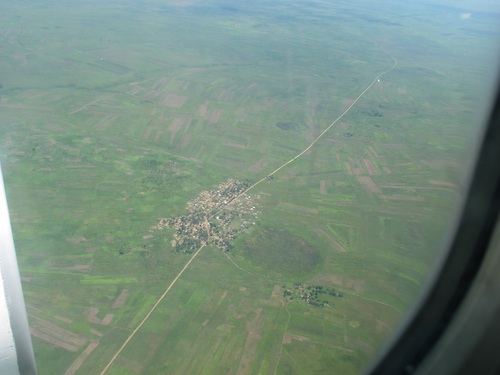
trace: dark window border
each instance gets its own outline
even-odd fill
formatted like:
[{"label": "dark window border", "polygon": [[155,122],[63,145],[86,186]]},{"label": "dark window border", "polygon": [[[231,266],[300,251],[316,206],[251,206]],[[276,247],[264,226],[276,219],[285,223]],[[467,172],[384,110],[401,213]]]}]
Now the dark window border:
[{"label": "dark window border", "polygon": [[[471,176],[469,187],[460,217],[455,226],[447,255],[418,306],[397,335],[383,353],[366,373],[371,375],[408,374],[417,372],[425,359],[431,355],[437,343],[449,329],[461,306],[466,298],[487,254],[500,250],[489,247],[499,217],[500,199],[500,92],[498,88],[480,145],[474,170]],[[445,358],[446,361],[463,361],[463,358]],[[489,350],[497,351],[497,347]]]}]

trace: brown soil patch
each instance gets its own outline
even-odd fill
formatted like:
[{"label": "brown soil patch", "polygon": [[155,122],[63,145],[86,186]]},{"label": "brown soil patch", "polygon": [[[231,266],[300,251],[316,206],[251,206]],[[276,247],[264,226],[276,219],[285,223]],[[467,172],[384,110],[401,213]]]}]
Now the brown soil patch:
[{"label": "brown soil patch", "polygon": [[347,162],[344,163],[344,164],[347,171],[349,175],[353,175],[353,172],[349,163]]},{"label": "brown soil patch", "polygon": [[383,167],[384,172],[387,174],[392,174],[392,171],[387,167]]},{"label": "brown soil patch", "polygon": [[240,292],[244,292],[248,289],[245,287],[240,287],[239,290]]},{"label": "brown soil patch", "polygon": [[54,315],[54,319],[55,318],[66,323],[71,324],[73,321],[67,318],[66,318],[59,316]]},{"label": "brown soil patch", "polygon": [[103,333],[94,329],[91,329],[90,331],[91,333],[100,337],[104,336],[103,335]]},{"label": "brown soil patch", "polygon": [[377,174],[373,165],[371,161],[367,159],[363,159],[364,164],[367,170],[369,175],[372,176]]},{"label": "brown soil patch", "polygon": [[215,109],[217,110],[213,110],[208,117],[208,121],[215,124],[218,123],[223,111],[222,109]]},{"label": "brown soil patch", "polygon": [[327,188],[327,181],[325,180],[321,180],[320,183],[320,194],[325,195],[327,191],[326,186]]},{"label": "brown soil patch", "polygon": [[242,358],[241,358],[237,372],[238,375],[248,374],[252,363],[254,359],[256,351],[257,343],[261,337],[261,333],[263,322],[260,322],[259,319],[262,312],[262,308],[257,308],[255,317],[252,321],[248,321],[246,327],[248,334],[246,341]]},{"label": "brown soil patch", "polygon": [[228,292],[227,290],[225,291],[224,292],[220,298],[217,304],[219,306],[225,299],[227,296]]},{"label": "brown soil patch", "polygon": [[343,102],[344,105],[348,107],[349,106],[353,104],[354,102],[354,100],[350,99],[345,99]]},{"label": "brown soil patch", "polygon": [[189,144],[193,137],[185,135],[184,136],[183,135],[179,144],[179,146],[181,149],[185,149]]},{"label": "brown soil patch", "polygon": [[310,342],[311,340],[310,338],[303,336],[287,333],[286,333],[283,338],[283,344],[291,344],[293,339],[294,340],[295,340],[303,342]]},{"label": "brown soil patch", "polygon": [[120,293],[119,295],[112,306],[113,309],[117,309],[121,307],[124,303],[128,295],[128,289],[123,289]]},{"label": "brown soil patch", "polygon": [[429,180],[429,183],[436,185],[438,185],[452,188],[456,188],[457,186],[456,184],[442,181],[433,180]]},{"label": "brown soil patch", "polygon": [[106,326],[110,324],[114,316],[114,314],[107,314],[103,319],[100,324]]},{"label": "brown soil patch", "polygon": [[381,191],[371,178],[367,176],[360,176],[356,178],[358,179],[358,181],[363,185],[365,189],[368,193],[372,193],[381,194]]},{"label": "brown soil patch", "polygon": [[182,127],[184,123],[184,118],[180,117],[175,117],[171,124],[169,128],[170,131],[174,132],[178,132]]},{"label": "brown soil patch", "polygon": [[92,341],[87,347],[81,354],[70,366],[63,375],[72,375],[80,368],[83,363],[97,346],[99,345],[99,341]]},{"label": "brown soil patch", "polygon": [[90,169],[97,168],[93,165],[70,165],[65,167],[67,169]]},{"label": "brown soil patch", "polygon": [[241,149],[245,149],[248,148],[244,145],[235,143],[226,143],[223,145],[227,146]]},{"label": "brown soil patch", "polygon": [[264,159],[261,159],[250,167],[249,170],[252,172],[258,172],[268,164]]},{"label": "brown soil patch", "polygon": [[79,350],[79,347],[74,345],[69,344],[61,340],[55,338],[46,333],[42,332],[35,328],[31,327],[30,330],[31,335],[37,337],[42,340],[51,344],[67,350],[69,351],[76,352]]},{"label": "brown soil patch", "polygon": [[33,277],[21,277],[21,281],[26,283],[30,283],[33,279]]},{"label": "brown soil patch", "polygon": [[169,128],[169,131],[171,131],[169,143],[171,146],[174,142],[174,140],[178,131],[181,129],[184,123],[184,118],[180,117],[176,117],[172,122],[172,123]]},{"label": "brown soil patch", "polygon": [[380,155],[376,152],[372,146],[369,146],[368,148],[375,158],[380,158]]},{"label": "brown soil patch", "polygon": [[409,196],[391,195],[392,196],[384,195],[380,195],[380,198],[384,200],[403,201],[425,201],[425,198],[421,196]]},{"label": "brown soil patch", "polygon": [[398,94],[406,94],[407,92],[407,90],[403,88],[398,88],[397,91]]},{"label": "brown soil patch", "polygon": [[35,336],[45,341],[70,351],[77,352],[82,345],[86,343],[86,339],[83,337],[70,331],[60,327],[48,321],[35,316],[29,313],[30,319],[31,333]]},{"label": "brown soil patch", "polygon": [[87,241],[88,240],[84,237],[83,236],[79,237],[67,238],[66,241],[70,242],[72,244],[79,244],[79,243]]},{"label": "brown soil patch", "polygon": [[353,175],[357,176],[365,174],[364,173],[364,171],[360,162],[361,161],[356,160],[352,162],[352,171]]},{"label": "brown soil patch", "polygon": [[271,293],[270,299],[272,300],[275,299],[280,298],[281,294],[281,285],[277,284],[275,284],[275,285],[272,292]]},{"label": "brown soil patch", "polygon": [[200,115],[200,116],[204,118],[206,115],[208,107],[209,102],[208,101],[201,105],[200,106],[198,110]]},{"label": "brown soil patch", "polygon": [[66,268],[69,270],[76,271],[89,271],[91,269],[91,265],[87,264],[83,264],[81,265],[77,265]]},{"label": "brown soil patch", "polygon": [[87,317],[87,321],[94,323],[100,324],[101,321],[97,317],[99,310],[98,308],[90,307],[89,310]]},{"label": "brown soil patch", "polygon": [[170,93],[165,96],[165,97],[162,102],[162,104],[168,107],[172,107],[179,108],[183,106],[187,99],[187,97]]},{"label": "brown soil patch", "polygon": [[89,309],[89,312],[87,316],[87,320],[92,323],[103,325],[109,325],[109,324],[112,320],[114,315],[112,314],[107,314],[101,321],[97,316],[99,309],[93,307]]}]

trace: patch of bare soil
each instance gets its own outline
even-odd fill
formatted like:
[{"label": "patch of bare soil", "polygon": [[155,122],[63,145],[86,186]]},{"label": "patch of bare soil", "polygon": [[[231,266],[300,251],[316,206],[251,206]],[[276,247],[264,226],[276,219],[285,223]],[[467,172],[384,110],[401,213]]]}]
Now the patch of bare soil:
[{"label": "patch of bare soil", "polygon": [[87,347],[81,354],[70,366],[63,375],[73,375],[81,366],[96,347],[99,345],[99,341],[92,341]]},{"label": "patch of bare soil", "polygon": [[179,108],[183,106],[187,99],[187,97],[169,93],[164,98],[162,102],[163,105],[168,107],[172,107]]},{"label": "patch of bare soil", "polygon": [[425,201],[425,198],[421,196],[411,196],[393,195],[389,196],[387,195],[380,195],[380,198],[384,200],[401,201]]},{"label": "patch of bare soil", "polygon": [[244,145],[235,143],[226,143],[223,145],[227,146],[241,149],[245,149],[248,148]]},{"label": "patch of bare soil", "polygon": [[283,344],[291,344],[293,339],[294,340],[295,340],[303,342],[310,342],[311,340],[310,338],[303,336],[293,334],[289,333],[286,333],[283,338]]},{"label": "patch of bare soil", "polygon": [[370,177],[366,176],[360,176],[356,178],[358,179],[358,181],[364,186],[365,190],[369,193],[381,194],[381,191],[375,183]]},{"label": "patch of bare soil", "polygon": [[249,170],[252,172],[258,172],[268,164],[264,159],[261,159],[250,167]]},{"label": "patch of bare soil", "polygon": [[241,358],[237,372],[238,375],[244,375],[249,373],[250,366],[254,359],[258,340],[261,338],[261,333],[263,322],[259,321],[260,316],[262,312],[262,308],[258,308],[254,319],[247,322],[246,328],[248,332],[248,335],[246,341],[242,358]]},{"label": "patch of bare soil", "polygon": [[198,111],[200,115],[200,116],[204,118],[206,115],[208,107],[209,102],[208,101],[198,107]]},{"label": "patch of bare soil", "polygon": [[320,183],[320,194],[325,195],[327,191],[326,186],[327,188],[327,181],[325,180],[321,180]]},{"label": "patch of bare soil", "polygon": [[113,309],[117,309],[121,307],[124,303],[128,295],[128,289],[123,289],[117,298],[112,306]]},{"label": "patch of bare soil", "polygon": [[66,241],[70,242],[72,244],[79,244],[79,243],[87,241],[87,239],[85,237],[81,236],[82,237],[77,237],[67,238]]},{"label": "patch of bare soil", "polygon": [[77,352],[81,346],[85,344],[87,340],[83,337],[66,329],[60,327],[55,324],[29,313],[31,326],[31,333],[35,336],[45,341],[70,351]]},{"label": "patch of bare soil", "polygon": [[106,314],[106,315],[102,320],[97,317],[98,312],[99,314],[99,309],[93,307],[89,309],[89,312],[87,316],[87,320],[92,323],[98,324],[106,326],[109,325],[112,320],[114,315],[112,314]]},{"label": "patch of bare soil", "polygon": [[369,175],[371,176],[376,175],[376,172],[374,167],[371,161],[367,159],[363,159],[364,164],[367,170]]},{"label": "patch of bare soil", "polygon": [[429,183],[436,185],[448,187],[452,188],[456,188],[457,186],[456,184],[443,181],[433,180],[429,180]]},{"label": "patch of bare soil", "polygon": [[55,315],[54,314],[54,318],[55,318],[69,324],[71,324],[73,321],[70,319]]},{"label": "patch of bare soil", "polygon": [[208,121],[215,124],[218,123],[223,111],[222,109],[216,109],[212,111],[208,117]]}]

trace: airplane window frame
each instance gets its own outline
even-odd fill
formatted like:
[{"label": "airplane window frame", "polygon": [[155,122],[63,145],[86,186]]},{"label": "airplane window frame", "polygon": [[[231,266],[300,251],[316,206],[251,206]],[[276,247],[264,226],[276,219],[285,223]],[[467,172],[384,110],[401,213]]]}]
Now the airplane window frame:
[{"label": "airplane window frame", "polygon": [[[448,249],[442,262],[438,265],[426,291],[405,322],[400,330],[385,347],[380,355],[365,373],[370,375],[422,373],[438,374],[429,368],[422,370],[427,359],[443,348],[437,348],[437,344],[452,328],[452,322],[456,319],[467,298],[475,291],[472,287],[481,274],[481,269],[487,266],[485,259],[497,259],[500,248],[494,240],[495,230],[500,224],[499,220],[500,204],[500,83],[492,96],[492,104],[476,157],[475,166],[470,176],[468,190],[458,218],[454,225]],[[496,373],[499,360],[493,356],[489,359],[472,347],[467,354],[470,358],[446,357],[448,374],[455,374],[462,363],[484,363],[484,371],[494,372],[474,372],[486,374]],[[483,270],[483,282],[491,282],[493,275]],[[491,342],[493,338],[485,336],[492,331],[484,328],[485,334],[481,339],[485,342]],[[481,307],[468,306],[469,310],[476,310],[475,315],[487,317],[477,310]],[[495,327],[500,319],[491,318],[487,323]],[[482,302],[491,303],[485,298],[491,298],[491,294],[484,294]],[[500,307],[500,302],[494,303]]]}]

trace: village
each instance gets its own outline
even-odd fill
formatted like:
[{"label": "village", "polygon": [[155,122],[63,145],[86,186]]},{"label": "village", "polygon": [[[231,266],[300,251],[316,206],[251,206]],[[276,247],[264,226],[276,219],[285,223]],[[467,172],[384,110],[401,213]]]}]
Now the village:
[{"label": "village", "polygon": [[252,196],[242,193],[251,185],[250,181],[242,181],[229,179],[212,190],[202,191],[193,201],[187,202],[188,215],[171,218],[160,218],[155,229],[171,228],[175,230],[171,243],[173,248],[180,252],[187,253],[192,253],[204,244],[213,245],[224,251],[229,250],[233,241],[238,234],[248,232],[249,228],[257,223],[255,221],[260,213],[257,209],[256,202],[260,196]]},{"label": "village", "polygon": [[325,287],[320,285],[308,285],[301,283],[294,283],[293,288],[289,288],[285,285],[282,286],[283,292],[283,296],[289,300],[299,299],[305,302],[310,305],[317,307],[332,307],[333,303],[332,304],[333,297],[342,298],[343,294],[339,292],[332,288]]}]

